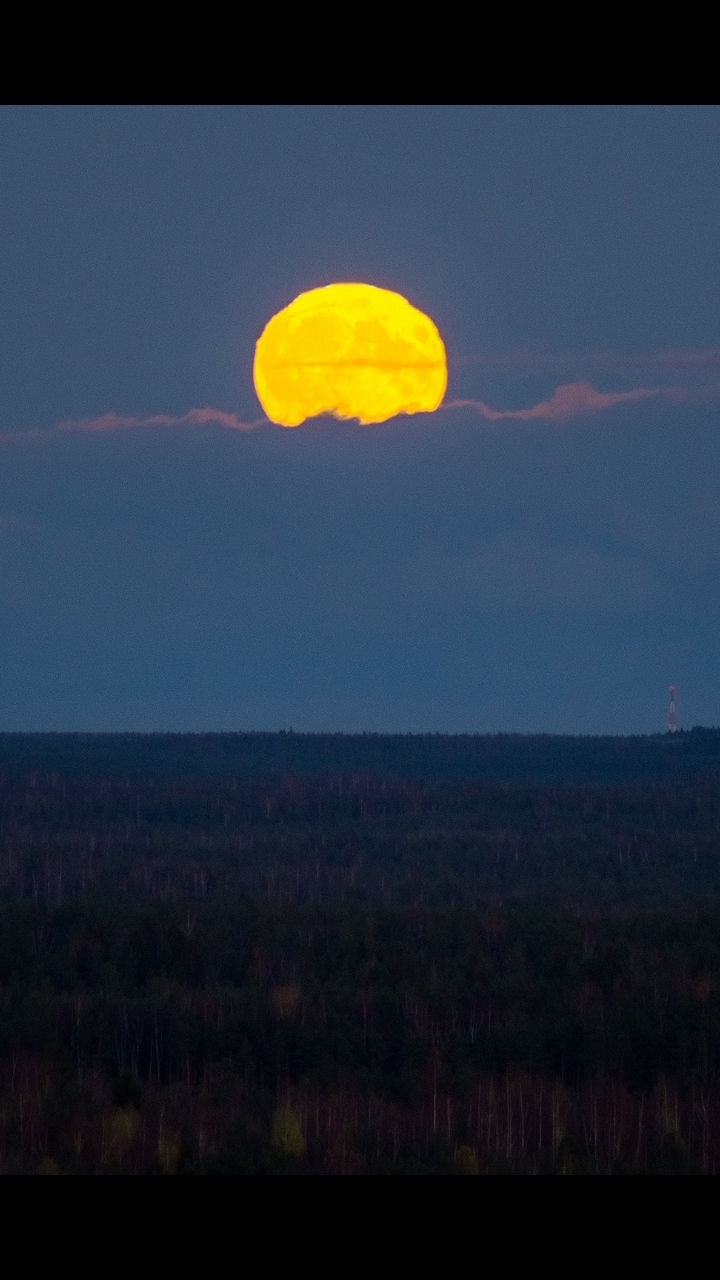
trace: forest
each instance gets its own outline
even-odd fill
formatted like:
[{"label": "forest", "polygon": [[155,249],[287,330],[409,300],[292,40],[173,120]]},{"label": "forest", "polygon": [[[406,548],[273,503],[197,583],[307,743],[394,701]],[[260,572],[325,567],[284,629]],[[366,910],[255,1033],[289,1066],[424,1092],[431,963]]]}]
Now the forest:
[{"label": "forest", "polygon": [[[0,740],[0,1172],[57,1174],[715,1174],[720,1162],[720,736],[710,730],[651,739],[344,739],[332,769],[332,736],[272,735],[98,735],[38,735],[4,735]],[[296,768],[282,771],[283,738],[298,738]],[[347,753],[365,751],[367,769],[347,768]]]},{"label": "forest", "polygon": [[676,780],[720,772],[720,730],[697,727],[687,732],[625,737],[522,735],[364,734],[241,733],[169,734],[0,733],[0,774],[60,773],[66,776],[99,777],[259,777],[357,775],[425,781],[527,781],[553,783],[621,783]]}]

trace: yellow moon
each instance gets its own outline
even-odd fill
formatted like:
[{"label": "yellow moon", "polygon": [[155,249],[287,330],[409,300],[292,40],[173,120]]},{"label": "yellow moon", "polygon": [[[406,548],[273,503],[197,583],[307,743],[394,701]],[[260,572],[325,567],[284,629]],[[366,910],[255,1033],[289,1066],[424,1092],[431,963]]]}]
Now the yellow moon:
[{"label": "yellow moon", "polygon": [[440,405],[448,382],[445,348],[434,322],[396,292],[361,283],[337,283],[305,292],[270,319],[256,344],[253,372],[254,385],[263,410],[272,422],[288,427],[298,426],[307,418],[328,413],[343,419],[358,419],[361,424],[381,423],[399,414],[432,412]]}]

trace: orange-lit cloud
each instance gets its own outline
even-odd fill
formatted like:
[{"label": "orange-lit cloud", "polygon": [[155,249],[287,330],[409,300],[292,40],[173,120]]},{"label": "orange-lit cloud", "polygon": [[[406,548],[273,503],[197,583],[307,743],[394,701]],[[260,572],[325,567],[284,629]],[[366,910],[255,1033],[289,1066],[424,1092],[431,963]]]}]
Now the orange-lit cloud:
[{"label": "orange-lit cloud", "polygon": [[[517,409],[496,409],[479,399],[460,399],[442,402],[434,412],[459,409],[472,409],[488,422],[540,420],[551,422],[568,422],[579,417],[604,411],[628,404],[661,399],[677,404],[703,401],[720,398],[720,384],[698,388],[681,387],[655,388],[642,387],[613,392],[598,391],[587,380],[560,385],[550,398],[529,407]],[[66,419],[47,429],[31,428],[0,432],[0,443],[46,440],[71,433],[104,434],[125,430],[137,430],[175,427],[217,425],[234,431],[249,432],[263,425],[270,425],[269,419],[264,417],[248,422],[229,412],[211,408],[195,408],[180,416],[154,415],[144,417],[120,415],[112,411],[94,418]]]},{"label": "orange-lit cloud", "polygon": [[[415,404],[397,412],[441,412],[445,410],[471,409],[487,422],[534,420],[561,423],[635,403],[658,401],[673,404],[709,403],[720,399],[720,348],[691,351],[672,350],[639,357],[614,356],[607,353],[583,357],[553,357],[531,352],[518,352],[491,359],[477,358],[485,367],[506,371],[519,370],[548,373],[554,364],[558,369],[573,363],[621,373],[653,371],[661,383],[663,373],[675,375],[676,385],[642,386],[614,391],[600,391],[587,378],[561,383],[549,398],[527,407],[511,409],[497,408],[480,399],[466,398],[434,403],[439,398],[446,374],[443,348],[438,382],[426,407]],[[111,411],[96,417],[63,420],[48,428],[30,428],[0,431],[0,444],[25,441],[42,441],[69,434],[105,434],[129,430],[216,426],[234,431],[247,432],[272,423],[265,415],[247,422],[233,413],[209,407],[191,409],[179,416],[160,414],[145,416],[122,415]],[[424,365],[418,359],[412,367],[413,376],[424,369]],[[362,372],[368,362],[356,361],[357,368]],[[451,363],[468,363],[462,359]]]},{"label": "orange-lit cloud", "polygon": [[168,415],[154,415],[146,417],[125,416],[110,412],[94,418],[70,419],[64,420],[47,429],[31,428],[0,432],[0,442],[28,440],[44,440],[58,435],[72,433],[108,433],[121,430],[165,427],[218,425],[237,431],[250,431],[267,422],[265,417],[247,423],[231,413],[211,408],[193,408],[183,415],[176,417]]},{"label": "orange-lit cloud", "polygon": [[656,398],[664,393],[659,389],[639,388],[616,392],[599,392],[586,380],[559,386],[550,398],[528,408],[511,410],[497,410],[479,400],[463,399],[446,402],[442,408],[472,408],[488,421],[496,421],[509,419],[520,420],[545,419],[551,421],[566,421],[579,416],[613,408],[621,405]]},{"label": "orange-lit cloud", "polygon": [[96,418],[65,420],[57,424],[56,431],[80,431],[99,432],[142,427],[219,424],[231,429],[244,431],[251,430],[266,419],[261,419],[250,424],[241,420],[234,414],[211,408],[193,408],[182,416],[156,415],[144,418],[123,416],[110,412]]}]

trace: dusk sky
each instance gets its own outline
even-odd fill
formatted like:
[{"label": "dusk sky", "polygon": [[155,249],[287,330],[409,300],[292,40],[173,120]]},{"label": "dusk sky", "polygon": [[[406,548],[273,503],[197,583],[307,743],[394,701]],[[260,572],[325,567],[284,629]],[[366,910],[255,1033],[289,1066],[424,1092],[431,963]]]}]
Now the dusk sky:
[{"label": "dusk sky", "polygon": [[[635,733],[663,730],[670,682],[678,685],[680,725],[720,723],[720,110],[692,108],[41,108],[0,110],[0,730],[231,730]],[[263,416],[252,386],[253,348],[268,319],[304,290],[357,280],[397,291],[434,320],[447,347],[448,400],[476,402],[367,426],[321,417],[292,430],[257,421]]]}]

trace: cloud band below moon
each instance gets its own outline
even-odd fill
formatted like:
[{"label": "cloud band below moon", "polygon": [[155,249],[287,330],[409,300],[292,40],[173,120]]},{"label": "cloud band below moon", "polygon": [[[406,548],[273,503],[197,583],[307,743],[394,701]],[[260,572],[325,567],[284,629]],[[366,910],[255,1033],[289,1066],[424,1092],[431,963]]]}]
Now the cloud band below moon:
[{"label": "cloud band below moon", "polygon": [[[527,421],[569,422],[579,417],[607,411],[629,404],[661,399],[676,404],[714,400],[720,398],[720,386],[652,388],[643,387],[614,392],[597,391],[587,380],[559,385],[550,398],[523,409],[494,409],[482,400],[460,399],[441,403],[433,412],[440,413],[445,410],[472,409],[488,422]],[[104,434],[125,430],[144,430],[160,428],[218,426],[234,431],[247,432],[273,424],[264,416],[252,421],[245,421],[233,413],[210,407],[191,409],[181,416],[158,414],[144,417],[121,415],[111,411],[97,417],[63,420],[49,428],[30,428],[0,431],[0,444],[27,441],[41,441],[67,434]]]},{"label": "cloud band below moon", "polygon": [[441,408],[473,408],[488,421],[545,419],[552,421],[564,421],[583,415],[613,408],[625,404],[656,398],[664,394],[661,389],[638,388],[617,392],[598,392],[588,381],[580,381],[559,386],[550,398],[526,409],[508,410],[496,410],[480,400],[464,399],[447,402]]}]

